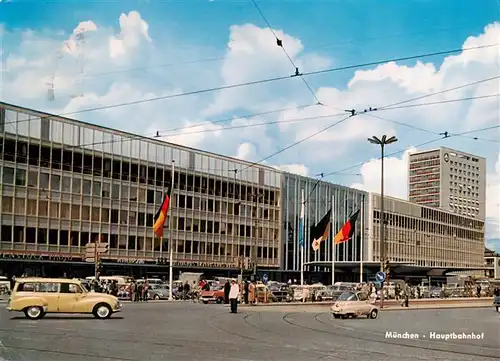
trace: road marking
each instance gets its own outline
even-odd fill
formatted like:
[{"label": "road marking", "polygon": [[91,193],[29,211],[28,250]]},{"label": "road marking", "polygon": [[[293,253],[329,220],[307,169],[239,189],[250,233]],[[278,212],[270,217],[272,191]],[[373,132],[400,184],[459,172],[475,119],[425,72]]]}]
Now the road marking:
[{"label": "road marking", "polygon": [[2,343],[4,342],[0,341],[0,349],[7,350],[7,347]]}]

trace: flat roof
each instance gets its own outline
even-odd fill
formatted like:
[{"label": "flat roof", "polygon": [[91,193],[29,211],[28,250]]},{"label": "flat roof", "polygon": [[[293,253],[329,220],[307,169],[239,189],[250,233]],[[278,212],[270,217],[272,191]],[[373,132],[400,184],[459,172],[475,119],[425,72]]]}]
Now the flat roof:
[{"label": "flat roof", "polygon": [[237,162],[243,165],[252,166],[257,166],[280,173],[284,173],[277,168],[259,163],[251,162],[232,157],[198,149],[172,143],[154,138],[149,137],[99,125],[62,116],[48,113],[0,101],[0,108],[5,108],[5,109],[21,111],[32,115],[59,120],[70,123],[76,123],[87,127],[98,128],[120,135],[127,137],[132,137],[138,140],[142,140],[168,146],[179,149],[189,151],[193,151],[225,159],[233,162]]},{"label": "flat roof", "polygon": [[445,150],[449,152],[453,152],[459,154],[461,154],[477,158],[485,159],[487,158],[478,155],[455,149],[442,146],[440,147],[427,150],[417,151],[410,153],[410,157],[414,155],[420,155],[422,154],[436,152],[441,150]]},{"label": "flat roof", "polygon": [[[403,199],[384,195],[384,199],[388,199],[398,201],[401,203],[409,204],[418,206],[422,208],[426,208],[431,210],[438,211],[452,215],[462,217],[471,220],[479,221],[484,223],[485,221],[486,220],[482,219],[471,217],[461,214],[452,212],[453,211],[446,210],[441,208],[428,206]],[[369,195],[375,195],[379,197],[380,197],[380,193],[372,192],[370,192]],[[386,212],[391,212],[387,210],[386,210]]]}]

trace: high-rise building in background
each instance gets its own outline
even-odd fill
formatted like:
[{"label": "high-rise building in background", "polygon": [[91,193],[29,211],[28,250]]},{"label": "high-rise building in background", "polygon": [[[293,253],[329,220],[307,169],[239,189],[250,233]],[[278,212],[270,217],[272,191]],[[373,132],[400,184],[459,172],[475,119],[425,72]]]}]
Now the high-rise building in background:
[{"label": "high-rise building in background", "polygon": [[418,152],[410,154],[408,168],[408,190],[409,201],[427,206],[441,208],[465,216],[480,219],[485,219],[486,177],[486,158],[443,147],[438,149]]}]

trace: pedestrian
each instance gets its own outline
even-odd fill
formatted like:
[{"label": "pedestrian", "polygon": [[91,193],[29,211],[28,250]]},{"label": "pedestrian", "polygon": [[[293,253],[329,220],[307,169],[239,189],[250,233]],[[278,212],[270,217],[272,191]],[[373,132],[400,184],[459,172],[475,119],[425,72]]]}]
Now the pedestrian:
[{"label": "pedestrian", "polygon": [[229,304],[229,295],[231,287],[229,280],[227,280],[224,285],[224,302],[225,304]]},{"label": "pedestrian", "polygon": [[130,292],[131,300],[132,302],[136,302],[137,300],[136,288],[137,286],[135,282],[135,281],[130,284]]},{"label": "pedestrian", "polygon": [[246,281],[244,283],[244,288],[243,292],[244,298],[244,303],[247,304],[249,303],[249,283],[250,282]]},{"label": "pedestrian", "polygon": [[185,300],[187,300],[189,296],[190,288],[190,286],[188,282],[186,281],[184,285],[183,292],[184,301]]},{"label": "pedestrian", "polygon": [[251,282],[248,287],[248,302],[252,305],[256,304],[255,303],[256,298],[255,297],[255,292],[256,288],[254,282]]},{"label": "pedestrian", "polygon": [[148,293],[149,287],[149,283],[147,279],[146,279],[143,285],[142,290],[142,300],[145,302],[149,301],[148,300],[149,295]]},{"label": "pedestrian", "polygon": [[137,298],[138,302],[140,302],[144,299],[142,299],[143,294],[142,290],[143,288],[143,284],[141,283],[139,283],[137,289]]},{"label": "pedestrian", "polygon": [[230,289],[229,296],[231,313],[237,313],[238,298],[239,298],[240,293],[240,289],[235,279],[232,279]]},{"label": "pedestrian", "polygon": [[480,298],[481,296],[481,287],[478,283],[477,288],[477,298]]}]

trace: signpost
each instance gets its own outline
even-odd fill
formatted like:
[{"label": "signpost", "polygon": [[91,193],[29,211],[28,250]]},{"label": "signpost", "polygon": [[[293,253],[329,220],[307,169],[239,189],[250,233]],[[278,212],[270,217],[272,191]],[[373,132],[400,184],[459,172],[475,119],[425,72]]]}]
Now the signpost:
[{"label": "signpost", "polygon": [[267,273],[264,273],[262,277],[262,280],[264,284],[267,284],[268,280],[268,276]]},{"label": "signpost", "polygon": [[91,263],[95,263],[95,278],[97,281],[99,277],[100,255],[108,253],[109,249],[109,243],[102,243],[98,241],[98,242],[87,243],[85,247],[85,261]]},{"label": "signpost", "polygon": [[376,273],[375,278],[377,282],[382,283],[386,280],[386,276],[387,276],[385,272],[380,271]]}]

